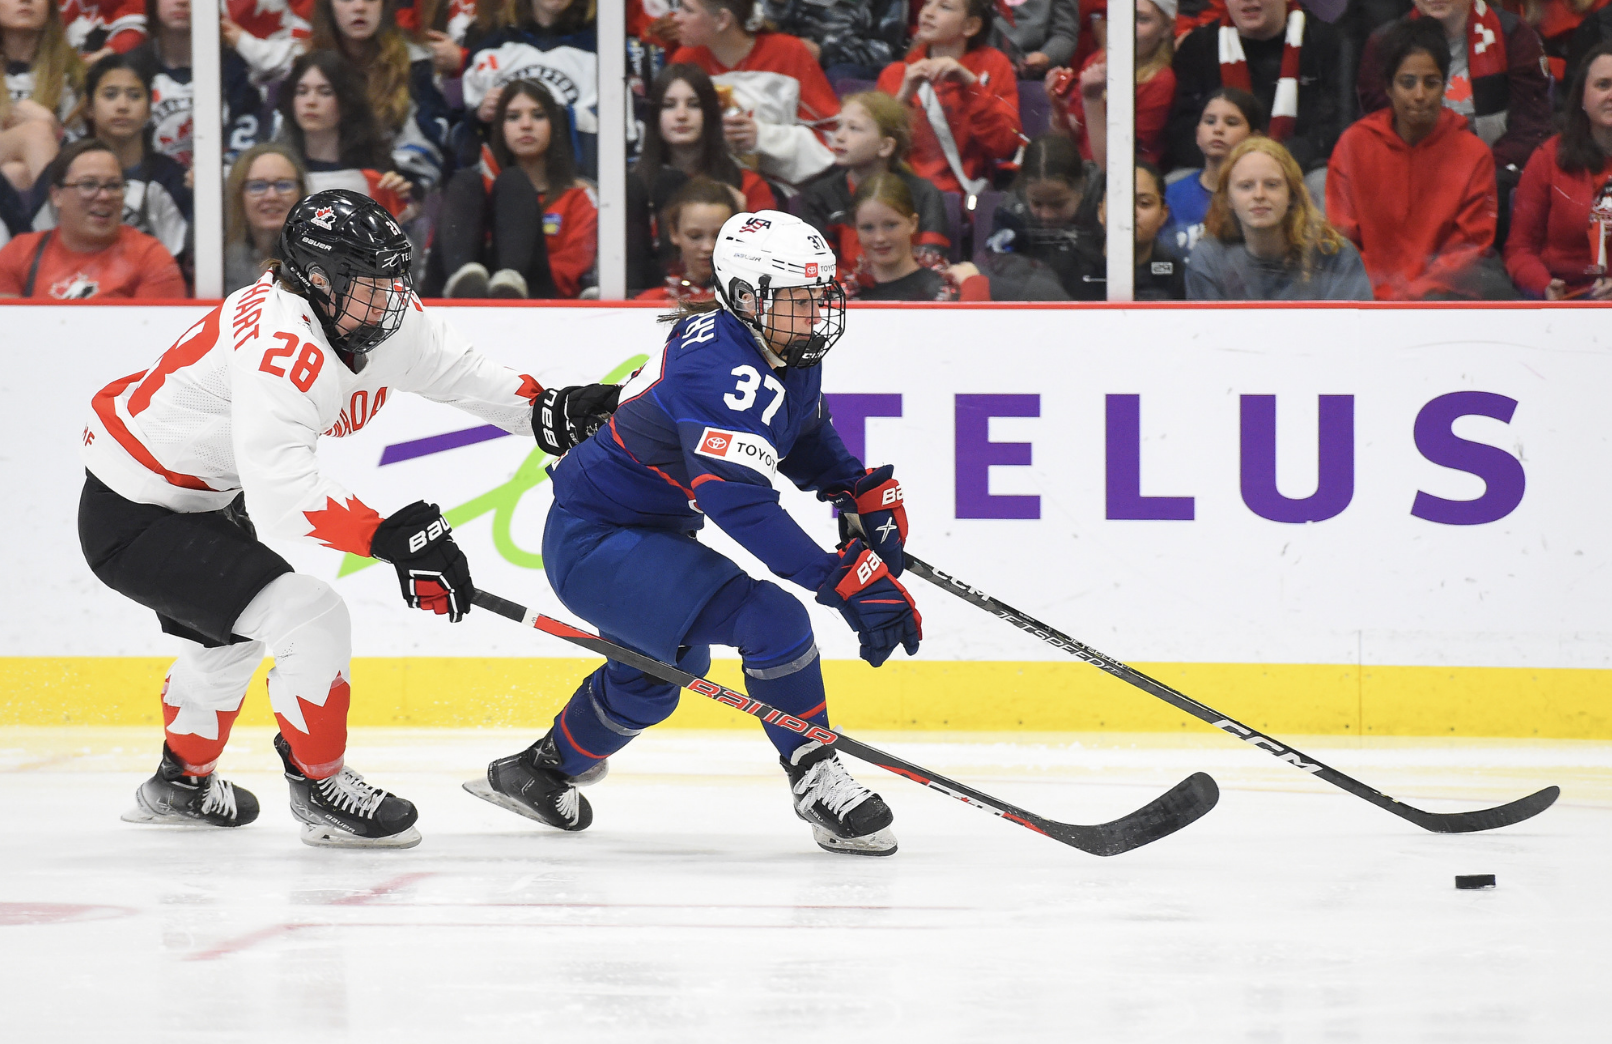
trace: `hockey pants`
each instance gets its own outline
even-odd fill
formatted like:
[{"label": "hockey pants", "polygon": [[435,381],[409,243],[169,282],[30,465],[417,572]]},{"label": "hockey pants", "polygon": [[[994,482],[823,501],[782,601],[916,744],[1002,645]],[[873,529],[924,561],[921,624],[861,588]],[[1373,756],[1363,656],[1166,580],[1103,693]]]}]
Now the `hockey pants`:
[{"label": "hockey pants", "polygon": [[[736,648],[741,655],[749,694],[805,721],[828,726],[820,661],[807,611],[798,599],[775,584],[750,578],[733,562],[700,543],[690,534],[585,521],[555,505],[549,514],[543,541],[544,568],[555,592],[568,609],[597,627],[605,637],[697,675],[709,671],[711,644]],[[565,772],[575,776],[626,745],[633,737],[669,716],[678,704],[681,688],[609,660],[582,683],[555,720],[553,731]],[[798,734],[770,725],[764,727],[775,746],[786,756],[804,741]]]}]

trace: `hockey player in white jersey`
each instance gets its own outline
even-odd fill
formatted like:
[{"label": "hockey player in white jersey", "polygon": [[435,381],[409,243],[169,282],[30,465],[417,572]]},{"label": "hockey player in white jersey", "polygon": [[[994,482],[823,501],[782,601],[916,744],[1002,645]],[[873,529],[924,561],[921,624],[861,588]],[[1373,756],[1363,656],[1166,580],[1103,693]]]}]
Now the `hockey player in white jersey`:
[{"label": "hockey player in white jersey", "polygon": [[561,454],[609,415],[619,391],[599,385],[545,390],[532,378],[483,358],[439,316],[426,312],[409,285],[410,245],[392,218],[370,199],[347,191],[329,191],[303,199],[289,214],[271,270],[188,329],[152,367],[111,383],[95,396],[82,443],[87,476],[79,513],[81,544],[92,571],[108,586],[156,612],[163,630],[187,641],[162,688],[165,740],[159,771],[139,788],[130,821],[240,826],[259,813],[254,795],[219,778],[214,771],[254,670],[266,653],[275,657],[267,688],[280,731],[276,739],[305,843],[317,845],[411,847],[420,841],[413,804],[374,785],[344,764],[352,644],[347,607],[329,584],[299,572],[257,539],[254,525],[277,537],[305,539],[393,564],[407,605],[459,620],[470,607],[470,570],[437,506],[418,500],[385,518],[319,470],[316,440],[355,433],[400,391],[456,406],[511,433],[533,434],[549,452]]}]

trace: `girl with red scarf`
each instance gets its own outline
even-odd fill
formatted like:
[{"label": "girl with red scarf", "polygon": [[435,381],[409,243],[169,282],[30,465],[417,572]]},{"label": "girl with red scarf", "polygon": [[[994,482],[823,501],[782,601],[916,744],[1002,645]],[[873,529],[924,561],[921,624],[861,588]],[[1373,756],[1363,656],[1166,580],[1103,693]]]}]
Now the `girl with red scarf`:
[{"label": "girl with red scarf", "polygon": [[944,191],[976,193],[988,182],[997,163],[1011,159],[1021,144],[1017,83],[1012,62],[1000,51],[984,43],[991,31],[992,0],[925,0],[913,46],[904,61],[888,65],[877,81],[878,88],[910,107],[913,143],[909,163],[914,171]]}]

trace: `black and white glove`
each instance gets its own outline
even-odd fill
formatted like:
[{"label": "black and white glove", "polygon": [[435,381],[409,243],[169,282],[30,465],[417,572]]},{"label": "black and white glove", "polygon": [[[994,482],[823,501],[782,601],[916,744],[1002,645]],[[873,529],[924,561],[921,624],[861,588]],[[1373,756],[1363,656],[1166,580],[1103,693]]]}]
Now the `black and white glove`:
[{"label": "black and white glove", "polygon": [[546,389],[533,402],[532,426],[539,446],[552,455],[559,456],[588,438],[611,417],[619,402],[621,388],[616,385],[595,384]]},{"label": "black and white glove", "polygon": [[416,501],[383,520],[373,535],[370,552],[372,557],[393,565],[397,572],[404,601],[412,608],[448,615],[451,622],[459,622],[470,608],[473,589],[467,560],[451,536],[451,529],[437,505]]}]

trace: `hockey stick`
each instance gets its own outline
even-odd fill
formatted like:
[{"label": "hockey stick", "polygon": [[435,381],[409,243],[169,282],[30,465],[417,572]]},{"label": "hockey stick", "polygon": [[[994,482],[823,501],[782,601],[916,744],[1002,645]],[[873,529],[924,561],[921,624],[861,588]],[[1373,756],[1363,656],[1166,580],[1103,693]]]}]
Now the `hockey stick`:
[{"label": "hockey stick", "polygon": [[1138,811],[1107,823],[1092,825],[1062,823],[1042,817],[839,733],[790,716],[762,702],[479,589],[472,596],[474,605],[570,642],[662,680],[677,685],[824,744],[832,744],[845,753],[1088,853],[1105,857],[1126,852],[1166,836],[1194,822],[1215,806],[1219,788],[1208,774],[1195,773]]},{"label": "hockey stick", "polygon": [[1275,741],[1164,684],[1100,652],[906,553],[903,559],[907,570],[1058,648],[1274,756],[1429,831],[1447,833],[1483,831],[1518,823],[1541,813],[1559,797],[1559,787],[1550,786],[1516,801],[1492,808],[1458,813],[1431,813],[1409,806],[1352,778],[1291,747]]}]

